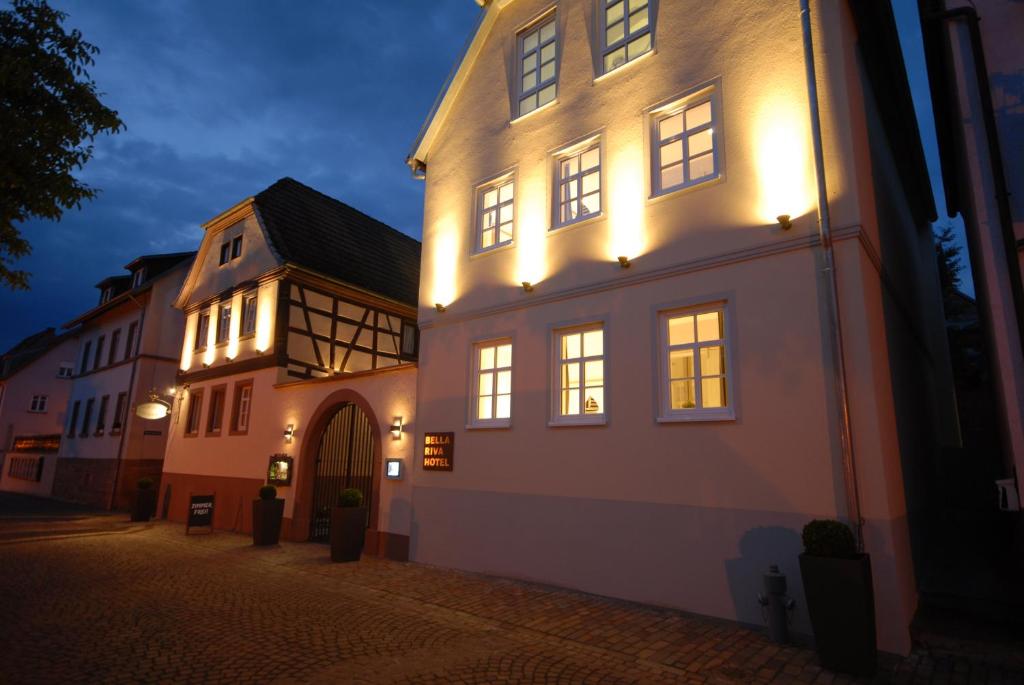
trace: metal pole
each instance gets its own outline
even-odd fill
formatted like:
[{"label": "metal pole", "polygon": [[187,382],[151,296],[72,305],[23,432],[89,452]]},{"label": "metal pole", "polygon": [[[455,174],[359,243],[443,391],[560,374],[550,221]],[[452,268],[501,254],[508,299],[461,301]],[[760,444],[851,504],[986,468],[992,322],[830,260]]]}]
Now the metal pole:
[{"label": "metal pole", "polygon": [[834,359],[833,366],[839,416],[839,429],[842,451],[842,464],[848,515],[852,524],[859,551],[863,551],[863,520],[861,515],[854,449],[852,435],[844,351],[837,281],[831,234],[831,228],[825,174],[822,139],[810,18],[809,0],[800,0],[800,7],[808,98],[818,198],[817,202],[819,233],[824,259],[825,285],[828,292],[830,342]]}]

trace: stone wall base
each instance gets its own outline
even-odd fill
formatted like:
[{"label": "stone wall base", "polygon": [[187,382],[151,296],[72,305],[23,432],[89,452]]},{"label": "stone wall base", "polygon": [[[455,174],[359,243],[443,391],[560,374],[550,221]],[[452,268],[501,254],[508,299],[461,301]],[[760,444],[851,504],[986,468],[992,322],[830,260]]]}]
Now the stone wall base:
[{"label": "stone wall base", "polygon": [[55,499],[106,509],[110,508],[110,498],[113,490],[117,463],[115,459],[60,458],[57,462],[52,494]]}]

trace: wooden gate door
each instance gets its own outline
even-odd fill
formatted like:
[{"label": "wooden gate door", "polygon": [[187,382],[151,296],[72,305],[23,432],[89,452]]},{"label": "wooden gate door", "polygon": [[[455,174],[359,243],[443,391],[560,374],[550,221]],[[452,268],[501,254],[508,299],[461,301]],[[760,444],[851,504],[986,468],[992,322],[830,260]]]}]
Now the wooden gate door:
[{"label": "wooden gate door", "polygon": [[337,505],[340,492],[347,488],[358,488],[364,495],[363,505],[370,511],[373,492],[374,446],[371,424],[362,410],[354,404],[346,403],[339,408],[326,427],[321,437],[316,460],[316,468],[313,489],[311,526],[309,540],[319,542],[329,542],[330,517],[331,509]]}]

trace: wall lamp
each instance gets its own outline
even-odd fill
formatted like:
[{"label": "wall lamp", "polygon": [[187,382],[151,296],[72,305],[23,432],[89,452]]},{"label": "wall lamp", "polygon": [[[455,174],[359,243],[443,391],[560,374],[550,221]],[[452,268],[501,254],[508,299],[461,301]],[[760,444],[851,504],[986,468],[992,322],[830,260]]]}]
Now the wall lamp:
[{"label": "wall lamp", "polygon": [[283,434],[286,443],[292,443],[294,436],[295,432],[295,428],[293,424],[288,424]]},{"label": "wall lamp", "polygon": [[447,307],[444,305],[440,303],[435,303],[434,307],[435,307],[436,311],[440,313],[443,313],[447,311]]},{"label": "wall lamp", "polygon": [[523,281],[521,285],[525,293],[529,293],[534,291],[534,286],[528,281]]},{"label": "wall lamp", "polygon": [[619,264],[621,268],[625,269],[630,268],[631,264],[628,257],[624,256],[619,256],[617,259]]},{"label": "wall lamp", "polygon": [[786,214],[781,215],[777,216],[777,220],[781,229],[786,230],[792,228],[792,223],[790,215]]},{"label": "wall lamp", "polygon": [[403,428],[403,416],[395,416],[390,427],[390,432],[393,440],[400,440]]}]

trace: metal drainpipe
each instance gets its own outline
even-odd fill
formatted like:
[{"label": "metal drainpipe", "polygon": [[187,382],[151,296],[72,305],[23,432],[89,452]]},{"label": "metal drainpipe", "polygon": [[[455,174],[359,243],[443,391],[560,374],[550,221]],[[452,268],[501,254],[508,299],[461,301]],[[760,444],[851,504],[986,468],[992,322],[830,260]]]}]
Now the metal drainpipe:
[{"label": "metal drainpipe", "polygon": [[124,408],[125,415],[118,447],[114,481],[108,508],[113,511],[115,505],[118,483],[123,455],[124,444],[128,431],[128,422],[133,388],[140,351],[141,340],[145,316],[145,308],[130,294],[129,299],[140,308],[139,326],[136,340],[132,342],[134,355],[131,369],[126,404]]},{"label": "metal drainpipe", "polygon": [[852,434],[839,301],[837,294],[838,290],[832,240],[823,155],[823,149],[810,19],[809,0],[800,0],[800,7],[807,87],[818,199],[819,235],[823,250],[825,283],[827,289],[830,312],[829,330],[834,361],[833,368],[835,376],[836,398],[839,411],[838,423],[841,441],[843,474],[848,512],[853,528],[859,552],[864,550],[863,528]]}]

